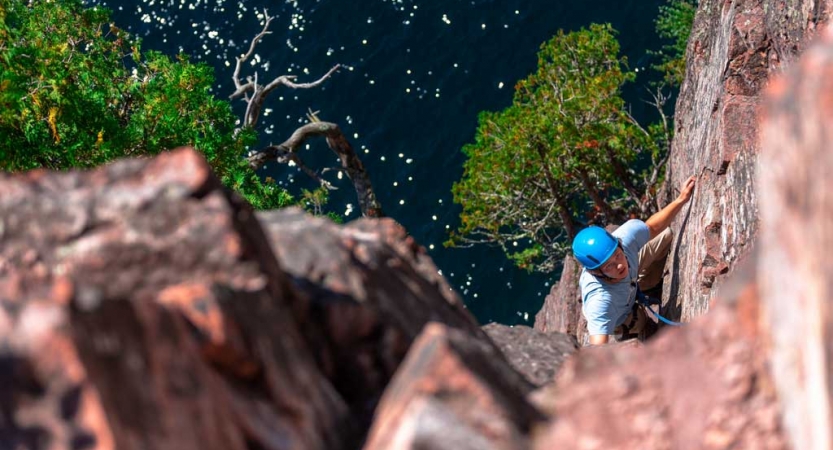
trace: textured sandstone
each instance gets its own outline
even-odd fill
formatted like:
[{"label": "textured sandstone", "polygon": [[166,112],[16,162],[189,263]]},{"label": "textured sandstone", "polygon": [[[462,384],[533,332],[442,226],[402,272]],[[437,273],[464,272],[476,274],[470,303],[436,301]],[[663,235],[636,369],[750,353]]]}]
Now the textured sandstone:
[{"label": "textured sandstone", "polygon": [[553,381],[554,376],[567,358],[578,350],[578,344],[574,336],[562,333],[543,333],[522,325],[508,326],[492,323],[482,328],[500,349],[513,368],[523,375],[533,384],[538,387],[546,385]]},{"label": "textured sandstone", "polygon": [[823,34],[822,45],[812,47],[790,71],[789,76],[773,82],[764,120],[759,184],[761,203],[760,257],[758,266],[764,314],[770,333],[772,368],[784,410],[786,426],[796,449],[833,449],[833,393],[830,381],[833,377],[833,310],[830,306],[833,295],[833,275],[828,261],[833,251],[833,198],[830,185],[833,163],[833,32],[829,29]]},{"label": "textured sandstone", "polygon": [[360,219],[343,227],[293,208],[279,211],[260,212],[257,216],[265,228],[282,267],[289,274],[296,291],[303,293],[295,307],[296,317],[325,374],[351,406],[354,416],[364,426],[368,424],[379,398],[410,347],[426,323],[433,321],[461,330],[487,344],[491,343],[457,296],[440,275],[423,248],[415,243],[397,223],[390,219]]},{"label": "textured sandstone", "polygon": [[691,175],[698,175],[698,188],[690,204],[672,225],[678,232],[668,264],[669,273],[665,285],[666,314],[687,321],[704,314],[720,283],[750,249],[758,231],[758,199],[755,169],[760,148],[758,122],[763,89],[772,77],[790,65],[814,35],[818,26],[829,21],[832,2],[828,0],[784,2],[756,0],[723,1],[701,0],[687,51],[687,73],[676,105],[675,134],[667,178],[668,197],[673,198],[682,182]]},{"label": "textured sandstone", "polygon": [[191,150],[178,150],[151,160],[124,160],[93,172],[50,173],[42,171],[0,178],[0,215],[3,219],[0,258],[0,339],[8,382],[0,385],[7,417],[1,424],[7,441],[26,448],[66,448],[245,449],[256,442],[264,448],[337,448],[351,438],[347,408],[319,371],[291,317],[292,292],[250,210],[225,193],[201,157]]},{"label": "textured sandstone", "polygon": [[508,366],[495,349],[462,333],[439,324],[429,324],[415,343],[384,395],[364,450],[413,449],[483,449],[508,450],[528,448],[528,434],[533,426],[544,421],[545,417],[524,398],[529,392],[529,384]]}]

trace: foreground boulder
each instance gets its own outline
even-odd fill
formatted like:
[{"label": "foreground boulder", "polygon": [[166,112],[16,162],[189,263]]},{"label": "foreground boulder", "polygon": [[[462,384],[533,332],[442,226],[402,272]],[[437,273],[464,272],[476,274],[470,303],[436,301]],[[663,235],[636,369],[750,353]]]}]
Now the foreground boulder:
[{"label": "foreground boulder", "polygon": [[2,356],[3,440],[15,448],[224,449],[271,448],[339,448],[353,438],[347,406],[319,370],[292,318],[291,305],[296,302],[287,277],[278,267],[265,235],[246,206],[226,194],[203,160],[194,151],[182,150],[147,160],[122,161],[94,172],[49,173],[42,171],[0,178],[0,216],[2,220],[2,246],[0,250],[0,337]]},{"label": "foreground boulder", "polygon": [[763,123],[763,149],[760,162],[761,228],[758,280],[762,302],[762,317],[769,331],[767,342],[770,346],[772,369],[784,413],[784,421],[796,449],[833,449],[833,336],[833,310],[830,305],[833,297],[833,271],[828,263],[829,255],[833,254],[833,199],[831,195],[833,162],[833,30],[827,29],[820,44],[807,51],[790,75],[773,83]]},{"label": "foreground boulder", "polygon": [[326,219],[313,217],[299,209],[289,209],[258,213],[258,219],[265,229],[278,258],[297,292],[301,292],[294,307],[297,321],[319,361],[321,368],[350,406],[355,418],[364,426],[368,425],[377,401],[413,342],[428,322],[438,322],[462,331],[486,345],[491,343],[427,255],[425,249],[418,245],[393,219],[360,219],[342,227]]},{"label": "foreground boulder", "polygon": [[[393,221],[368,221],[342,228],[293,210],[268,216],[268,235],[248,206],[221,186],[199,154],[186,148],[148,160],[124,160],[92,172],[53,173],[42,171],[0,177],[0,438],[9,448],[318,449],[356,448],[363,441],[377,401],[414,340],[428,321],[440,322],[475,342],[499,353],[420,250]],[[532,388],[517,374],[521,393]]]},{"label": "foreground boulder", "polygon": [[542,423],[546,417],[524,399],[529,390],[527,383],[504,363],[494,348],[440,324],[430,324],[414,344],[400,370],[388,388],[378,410],[365,450],[412,449],[462,450],[521,449],[529,447],[528,436],[534,425]]}]

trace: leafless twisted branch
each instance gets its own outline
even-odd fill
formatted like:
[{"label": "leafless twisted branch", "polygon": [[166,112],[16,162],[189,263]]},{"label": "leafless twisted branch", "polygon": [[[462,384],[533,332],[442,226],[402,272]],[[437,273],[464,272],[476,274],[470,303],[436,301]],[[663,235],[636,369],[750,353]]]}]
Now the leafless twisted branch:
[{"label": "leafless twisted branch", "polygon": [[341,67],[338,63],[316,81],[305,83],[296,83],[297,75],[280,75],[266,85],[261,85],[258,81],[258,76],[256,72],[251,76],[246,77],[246,83],[241,82],[241,69],[243,64],[251,58],[257,45],[266,35],[271,34],[269,27],[274,18],[264,8],[264,24],[262,30],[252,39],[248,51],[243,55],[237,58],[234,72],[232,77],[236,89],[229,97],[230,99],[243,98],[247,103],[247,107],[242,124],[246,127],[255,127],[259,118],[265,98],[275,89],[280,86],[285,86],[292,89],[308,89],[318,87],[333,75]]},{"label": "leafless twisted branch", "polygon": [[[359,205],[363,215],[369,217],[379,217],[383,215],[381,207],[377,200],[368,175],[356,153],[336,124],[320,121],[314,112],[310,111],[308,115],[310,122],[294,131],[286,141],[278,145],[271,145],[251,155],[247,160],[253,169],[257,169],[268,161],[276,161],[280,163],[294,163],[305,173],[326,188],[331,190],[336,188],[304,163],[297,150],[307,139],[318,136],[324,136],[328,145],[338,156],[343,170],[351,180],[357,193]],[[235,69],[232,77],[236,90],[230,95],[230,99],[242,98],[248,103],[241,126],[255,128],[265,100],[270,93],[281,85],[293,89],[305,89],[316,88],[326,81],[341,67],[337,64],[317,80],[309,83],[296,83],[296,75],[281,75],[265,85],[259,84],[257,71],[247,78],[245,83],[241,81],[241,72],[243,64],[253,56],[257,45],[266,35],[270,34],[269,28],[275,17],[263,10],[265,19],[261,31],[252,39],[248,51],[236,59]]]},{"label": "leafless twisted branch", "polygon": [[255,169],[272,160],[285,163],[292,161],[296,164],[306,173],[327,188],[332,189],[332,186],[304,164],[296,150],[309,139],[318,136],[324,136],[329,147],[339,158],[343,169],[352,181],[358,197],[358,202],[363,215],[367,217],[383,217],[382,207],[377,199],[368,175],[361,161],[337,125],[333,123],[319,121],[315,115],[310,114],[311,122],[295,130],[288,140],[280,144],[266,147],[248,158],[249,164]]}]

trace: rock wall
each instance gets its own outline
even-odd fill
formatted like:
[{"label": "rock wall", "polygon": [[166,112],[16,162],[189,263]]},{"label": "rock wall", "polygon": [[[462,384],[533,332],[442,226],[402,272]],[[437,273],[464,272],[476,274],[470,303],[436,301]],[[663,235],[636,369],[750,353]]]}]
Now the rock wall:
[{"label": "rock wall", "polygon": [[763,146],[760,163],[759,189],[761,198],[760,255],[757,264],[764,320],[771,333],[769,340],[773,373],[782,402],[785,425],[796,449],[833,449],[833,330],[833,274],[827,260],[833,249],[833,195],[831,191],[833,163],[833,30],[828,28],[823,35],[823,46],[816,46],[806,52],[787,78],[780,79],[773,83],[763,122]]},{"label": "rock wall", "polygon": [[672,225],[677,234],[667,267],[670,274],[665,280],[663,295],[666,315],[688,321],[705,313],[718,285],[750,249],[758,232],[758,198],[755,172],[760,146],[757,120],[763,91],[772,76],[789,66],[814,35],[818,26],[829,21],[832,1],[827,0],[782,2],[767,0],[701,0],[686,53],[687,71],[676,106],[675,133],[668,169],[667,198],[673,198],[682,182],[691,175],[698,175],[698,187],[691,202]]},{"label": "rock wall", "polygon": [[576,337],[579,343],[584,343],[584,336],[586,332],[586,321],[581,311],[582,299],[578,284],[581,270],[580,266],[572,256],[568,256],[564,259],[561,277],[558,282],[554,284],[549,293],[545,298],[544,304],[535,317],[534,329],[543,332],[559,332],[568,334]]}]

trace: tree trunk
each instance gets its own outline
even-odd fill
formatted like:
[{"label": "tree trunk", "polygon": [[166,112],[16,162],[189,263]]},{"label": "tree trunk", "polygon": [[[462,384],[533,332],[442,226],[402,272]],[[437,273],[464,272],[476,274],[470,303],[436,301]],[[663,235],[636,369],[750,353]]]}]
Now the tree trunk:
[{"label": "tree trunk", "polygon": [[642,198],[643,194],[639,192],[639,190],[634,183],[632,177],[628,172],[627,167],[616,156],[611,148],[606,147],[605,150],[615,174],[620,180],[626,191],[631,197],[634,202],[642,208]]},{"label": "tree trunk", "polygon": [[579,177],[588,194],[591,198],[596,206],[604,213],[609,221],[613,220],[616,216],[614,211],[610,206],[602,197],[597,189],[595,189],[587,171],[583,169],[579,169],[578,172]]},{"label": "tree trunk", "polygon": [[542,164],[545,177],[551,193],[559,208],[559,215],[568,234],[570,240],[572,240],[576,233],[572,218],[571,210],[554,179],[544,151],[540,144],[535,147]]}]

